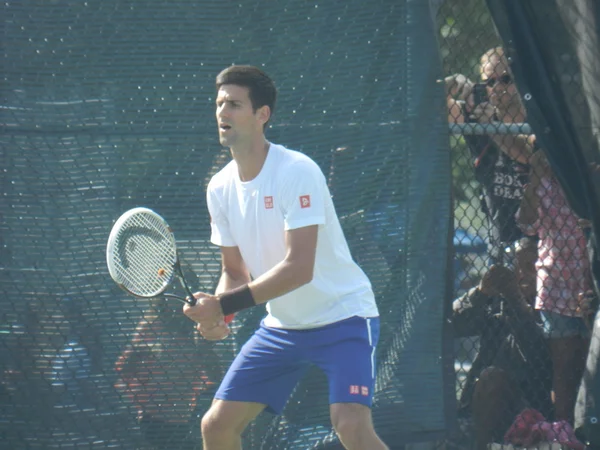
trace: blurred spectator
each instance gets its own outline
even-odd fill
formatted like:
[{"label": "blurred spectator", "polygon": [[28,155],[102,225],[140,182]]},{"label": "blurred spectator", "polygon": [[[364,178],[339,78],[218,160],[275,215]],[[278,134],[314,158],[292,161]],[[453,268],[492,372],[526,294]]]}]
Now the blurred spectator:
[{"label": "blurred spectator", "polygon": [[[534,142],[534,136],[502,134],[491,132],[485,135],[465,135],[464,137],[473,158],[475,177],[482,187],[482,198],[481,205],[488,219],[490,255],[493,263],[504,263],[506,249],[514,245],[523,235],[516,223],[514,217],[523,194],[523,188],[527,181],[527,164]],[[525,122],[526,112],[516,88],[508,61],[501,47],[489,49],[480,59],[481,82],[476,84],[460,73],[445,78],[449,123],[463,123],[467,122],[509,124]]]},{"label": "blurred spectator", "polygon": [[527,241],[524,247],[517,246],[516,271],[494,264],[485,275],[479,284],[453,303],[453,326],[458,337],[480,336],[479,351],[467,375],[459,403],[459,417],[473,421],[473,433],[477,449],[485,449],[490,442],[500,442],[516,416],[525,408],[535,408],[547,417],[552,416],[552,404],[550,398],[551,374],[551,363],[547,347],[535,314],[530,305],[527,296],[532,295],[530,286],[535,284],[535,274],[529,269],[532,250]]},{"label": "blurred spectator", "polygon": [[[0,370],[0,405],[9,406],[11,410],[16,406],[20,406],[20,402],[15,402],[9,397],[13,395],[26,395],[25,405],[30,403],[37,393],[38,389],[45,384],[41,378],[40,373],[36,366],[36,358],[39,354],[36,344],[36,335],[39,323],[37,314],[30,304],[26,302],[25,311],[17,317],[16,321],[2,324],[0,328],[0,361],[2,361],[2,370]],[[30,383],[30,388],[25,391],[21,391],[23,383]],[[36,393],[32,396],[28,395],[32,391]]]},{"label": "blurred spectator", "polygon": [[527,187],[517,217],[520,225],[525,232],[539,235],[537,270],[537,293],[535,308],[541,311],[545,335],[549,342],[553,364],[553,393],[557,419],[567,421],[572,424],[576,394],[584,368],[589,342],[589,329],[583,318],[589,311],[589,298],[586,294],[591,291],[591,277],[584,233],[580,220],[572,210],[542,151],[538,151],[531,158],[530,183]]},{"label": "blurred spectator", "polygon": [[51,373],[50,378],[54,389],[58,396],[56,406],[63,407],[75,407],[81,409],[90,409],[94,407],[98,398],[91,378],[92,374],[102,374],[102,357],[103,351],[100,339],[100,331],[89,322],[83,314],[84,309],[80,301],[70,297],[66,297],[61,300],[59,305],[67,328],[64,338],[64,343],[51,363]]},{"label": "blurred spectator", "polygon": [[67,339],[76,340],[85,348],[89,355],[90,361],[90,372],[93,374],[99,374],[103,373],[104,350],[101,337],[103,332],[102,328],[89,319],[83,312],[91,310],[81,300],[70,297],[64,297],[60,303],[60,309],[67,323],[68,328]]},{"label": "blurred spectator", "polygon": [[23,303],[25,308],[17,313],[14,321],[4,322],[0,325],[0,418],[0,442],[9,442],[13,439],[20,439],[33,429],[38,430],[52,417],[54,400],[51,388],[48,383],[43,377],[39,367],[39,362],[43,358],[40,354],[39,341],[39,321],[36,309],[28,299]]},{"label": "blurred spectator", "polygon": [[51,375],[52,385],[58,393],[58,400],[56,405],[62,407],[76,407],[82,409],[92,408],[93,404],[90,401],[93,390],[88,388],[89,379],[91,375],[91,359],[89,353],[85,347],[70,333],[64,346],[60,349],[58,353],[51,363]]},{"label": "blurred spectator", "polygon": [[210,342],[203,339],[195,339],[195,330],[193,324],[181,313],[179,303],[171,303],[161,298],[151,299],[151,305],[142,318],[130,343],[117,361],[115,366],[119,379],[115,387],[137,410],[137,417],[146,445],[158,449],[170,448],[193,449],[197,445],[191,438],[190,422],[199,394],[207,391],[212,395],[214,381],[222,377],[217,356],[213,351]]}]

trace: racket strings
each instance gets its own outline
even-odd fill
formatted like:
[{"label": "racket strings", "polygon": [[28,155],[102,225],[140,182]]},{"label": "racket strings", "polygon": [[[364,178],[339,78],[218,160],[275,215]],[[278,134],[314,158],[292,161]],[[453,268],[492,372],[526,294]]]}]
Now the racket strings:
[{"label": "racket strings", "polygon": [[161,219],[147,214],[135,214],[123,223],[116,237],[115,253],[112,258],[119,279],[125,288],[136,295],[147,297],[160,294],[169,283],[174,273],[174,265],[176,261],[176,246],[173,236],[168,227]]}]

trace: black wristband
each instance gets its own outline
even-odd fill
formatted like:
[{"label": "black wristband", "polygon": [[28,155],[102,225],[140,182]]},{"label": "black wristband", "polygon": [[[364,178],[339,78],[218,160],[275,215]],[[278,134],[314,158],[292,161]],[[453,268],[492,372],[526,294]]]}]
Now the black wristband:
[{"label": "black wristband", "polygon": [[223,314],[226,316],[233,314],[256,305],[253,295],[247,284],[219,295],[220,303]]}]

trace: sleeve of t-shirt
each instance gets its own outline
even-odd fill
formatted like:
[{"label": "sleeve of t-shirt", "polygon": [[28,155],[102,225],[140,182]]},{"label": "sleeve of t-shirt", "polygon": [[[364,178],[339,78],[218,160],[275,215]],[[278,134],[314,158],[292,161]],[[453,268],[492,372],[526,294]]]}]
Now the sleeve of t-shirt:
[{"label": "sleeve of t-shirt", "polygon": [[308,161],[303,161],[294,164],[286,176],[285,182],[281,194],[281,201],[284,217],[285,231],[309,226],[325,224],[325,207],[324,200],[326,195],[328,195],[328,190],[324,175],[316,164]]},{"label": "sleeve of t-shirt", "polygon": [[230,229],[228,218],[224,212],[222,204],[216,191],[210,183],[207,190],[207,203],[210,217],[211,235],[211,242],[216,245],[224,247],[234,247],[238,245],[233,238]]}]

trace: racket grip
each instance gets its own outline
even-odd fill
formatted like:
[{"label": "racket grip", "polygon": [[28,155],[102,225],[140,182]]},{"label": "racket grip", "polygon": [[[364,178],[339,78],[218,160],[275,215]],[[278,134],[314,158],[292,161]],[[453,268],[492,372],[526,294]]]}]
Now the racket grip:
[{"label": "racket grip", "polygon": [[226,323],[227,324],[231,323],[234,319],[235,318],[235,314],[231,314],[224,317],[225,324]]}]

